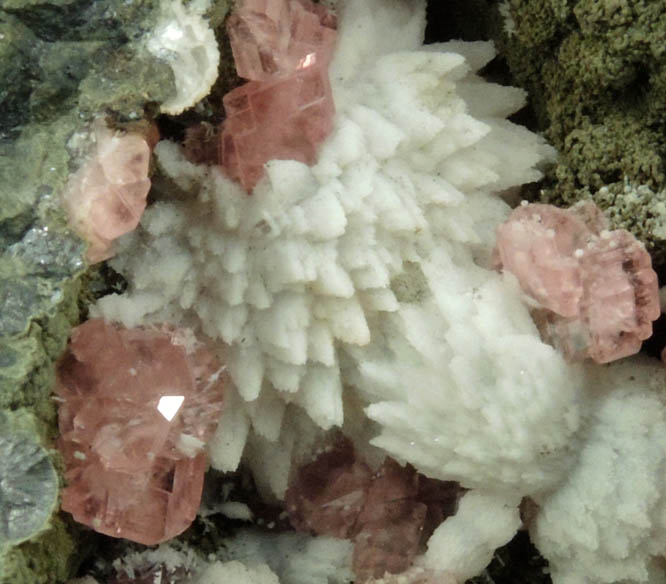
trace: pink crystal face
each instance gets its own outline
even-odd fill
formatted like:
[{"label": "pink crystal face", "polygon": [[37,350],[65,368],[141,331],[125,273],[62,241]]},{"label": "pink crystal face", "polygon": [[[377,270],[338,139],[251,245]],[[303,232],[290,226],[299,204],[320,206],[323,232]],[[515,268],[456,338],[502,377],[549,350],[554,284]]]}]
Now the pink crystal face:
[{"label": "pink crystal face", "polygon": [[110,257],[112,241],[136,228],[146,205],[146,198],[151,185],[148,175],[151,150],[145,137],[137,133],[116,134],[99,122],[94,127],[96,146],[90,158],[71,179],[65,197],[65,203],[72,225],[89,244],[87,255],[89,261],[94,263]]},{"label": "pink crystal face", "polygon": [[652,322],[660,315],[657,276],[651,266],[651,259],[644,246],[625,230],[608,231],[601,211],[592,203],[582,203],[568,210],[540,204],[524,205],[514,210],[508,220],[497,229],[497,254],[499,266],[515,275],[523,289],[541,305],[542,309],[534,311],[534,317],[544,337],[561,350],[570,359],[590,358],[599,363],[606,363],[638,352],[643,341],[652,335]]},{"label": "pink crystal face", "polygon": [[264,164],[273,159],[297,160],[309,164],[315,161],[318,146],[330,133],[335,110],[328,75],[328,68],[335,40],[335,18],[322,7],[305,0],[243,0],[229,20],[228,30],[238,74],[251,82],[229,92],[222,101],[228,118],[223,123],[221,135],[221,164],[229,176],[239,181],[247,191],[251,191],[264,174]]},{"label": "pink crystal face", "polygon": [[394,574],[401,573],[409,568],[418,550],[428,509],[426,505],[417,500],[419,478],[412,468],[399,466],[396,462],[388,459],[374,477],[363,509],[357,521],[361,527],[355,538],[353,561],[354,573],[362,580],[382,577],[385,573]]},{"label": "pink crystal face", "polygon": [[[358,582],[404,572],[410,567],[415,556],[436,526],[447,517],[455,513],[461,490],[456,483],[436,481],[417,474],[412,467],[402,467],[389,458],[374,476],[364,463],[356,459],[352,446],[347,440],[340,439],[333,448],[300,469],[288,489],[286,500],[290,522],[295,529],[354,540],[353,568]],[[427,579],[415,579],[415,582],[427,582]]]},{"label": "pink crystal face", "polygon": [[228,20],[227,27],[235,64],[238,75],[245,79],[259,81],[268,81],[280,76],[292,75],[296,70],[316,66],[327,66],[331,59],[336,38],[336,18],[322,6],[314,4],[307,0],[242,0]]},{"label": "pink crystal face", "polygon": [[287,491],[286,504],[292,526],[298,530],[341,538],[349,538],[354,534],[357,520],[366,501],[372,474],[368,466],[354,458],[352,445],[345,441],[340,441],[328,452],[321,455],[315,460],[299,469],[295,483]]},{"label": "pink crystal face", "polygon": [[206,460],[202,447],[214,430],[222,408],[222,379],[218,360],[203,345],[184,347],[176,330],[123,329],[94,318],[75,328],[67,351],[58,368],[56,392],[60,401],[58,446],[65,460],[67,485],[62,494],[62,508],[79,521],[102,533],[150,545],[170,539],[187,528],[195,517],[201,497]]}]

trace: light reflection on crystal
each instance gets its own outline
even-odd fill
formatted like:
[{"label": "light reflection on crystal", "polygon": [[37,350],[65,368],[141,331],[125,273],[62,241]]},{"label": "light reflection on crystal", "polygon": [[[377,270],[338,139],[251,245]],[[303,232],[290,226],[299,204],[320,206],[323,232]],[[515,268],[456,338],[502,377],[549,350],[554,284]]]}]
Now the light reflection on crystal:
[{"label": "light reflection on crystal", "polygon": [[182,396],[162,396],[159,401],[157,408],[167,421],[171,421],[177,414],[184,401],[185,397],[181,395]]},{"label": "light reflection on crystal", "polygon": [[296,160],[309,164],[315,162],[317,147],[331,131],[334,107],[328,75],[328,68],[336,36],[336,19],[325,8],[305,0],[242,0],[228,21],[228,31],[238,75],[251,81],[229,92],[223,100],[227,118],[222,126],[220,163],[229,176],[239,181],[250,192],[264,174],[264,164],[273,159]]}]

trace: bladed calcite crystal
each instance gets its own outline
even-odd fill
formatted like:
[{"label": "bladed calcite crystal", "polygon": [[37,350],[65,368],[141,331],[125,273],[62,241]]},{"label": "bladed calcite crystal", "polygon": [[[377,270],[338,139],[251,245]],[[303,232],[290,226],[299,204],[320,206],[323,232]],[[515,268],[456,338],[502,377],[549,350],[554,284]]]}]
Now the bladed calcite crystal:
[{"label": "bladed calcite crystal", "polygon": [[[359,582],[371,581],[389,574],[400,574],[409,569],[416,555],[432,532],[446,517],[455,514],[458,499],[462,491],[457,483],[430,479],[418,473],[410,466],[403,467],[391,459],[387,459],[376,473],[372,473],[367,465],[356,458],[353,448],[347,440],[339,439],[332,447],[298,470],[287,492],[286,503],[290,521],[294,529],[354,540],[353,569]],[[428,582],[419,575],[415,582]]]},{"label": "bladed calcite crystal", "polygon": [[330,133],[335,110],[328,75],[328,65],[331,59],[336,35],[336,19],[325,8],[305,0],[243,0],[228,21],[228,31],[238,75],[250,81],[225,95],[223,102],[227,118],[223,124],[221,136],[221,164],[227,173],[250,192],[263,175],[263,165],[271,159],[291,159],[311,164],[315,161],[317,147]]},{"label": "bladed calcite crystal", "polygon": [[644,246],[625,230],[609,230],[603,214],[593,203],[585,202],[566,210],[543,204],[520,205],[497,230],[497,251],[498,265],[516,276],[521,286],[540,306],[532,313],[543,336],[574,360],[590,358],[599,363],[605,363],[637,353],[642,342],[652,335],[652,322],[660,315],[657,276],[652,267],[650,257]]},{"label": "bladed calcite crystal", "polygon": [[151,147],[146,136],[137,132],[118,133],[108,128],[98,120],[93,129],[95,144],[93,152],[69,182],[64,201],[72,226],[89,244],[87,259],[94,264],[111,256],[111,246],[114,240],[136,228],[146,206],[146,198],[151,186],[148,176]]},{"label": "bladed calcite crystal", "polygon": [[59,448],[65,460],[67,485],[62,494],[62,508],[79,521],[102,533],[150,545],[170,539],[187,528],[195,517],[201,498],[206,461],[202,447],[214,430],[222,409],[223,378],[221,365],[209,350],[181,331],[166,329],[124,329],[93,318],[75,328],[67,351],[59,365],[56,392],[59,403]]}]

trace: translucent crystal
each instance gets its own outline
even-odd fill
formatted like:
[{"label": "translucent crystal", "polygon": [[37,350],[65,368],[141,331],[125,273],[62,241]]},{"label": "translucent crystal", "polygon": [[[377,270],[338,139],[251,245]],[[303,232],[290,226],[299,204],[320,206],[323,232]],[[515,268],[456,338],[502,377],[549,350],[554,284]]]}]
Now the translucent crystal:
[{"label": "translucent crystal", "polygon": [[[341,438],[334,446],[298,471],[287,492],[287,509],[292,526],[300,530],[352,539],[354,543],[353,570],[359,582],[403,572],[410,568],[416,554],[435,528],[447,517],[455,513],[461,489],[456,483],[432,480],[416,473],[412,466],[403,467],[388,458],[376,474],[371,474],[367,466],[356,458],[351,444]],[[413,582],[428,582],[427,575],[419,574]]]},{"label": "translucent crystal", "polygon": [[221,164],[229,176],[237,180],[250,192],[263,175],[263,165],[271,159],[289,159],[311,164],[315,159],[317,147],[331,131],[334,108],[328,74],[328,68],[335,40],[335,18],[323,7],[304,0],[243,0],[228,21],[228,30],[238,74],[251,82],[229,92],[223,100],[227,118],[222,126],[221,141]]},{"label": "translucent crystal", "polygon": [[350,538],[355,532],[357,520],[366,501],[372,475],[368,466],[355,459],[352,446],[347,442],[339,441],[334,448],[318,457],[312,462],[300,468],[296,479],[288,491],[286,497],[286,504],[292,526],[298,530],[342,538]]},{"label": "translucent crystal", "polygon": [[227,28],[238,75],[244,79],[262,81],[290,74],[297,70],[317,65],[327,65],[330,61],[336,37],[336,20],[324,7],[305,0],[242,0],[229,18]]},{"label": "translucent crystal", "polygon": [[248,83],[230,92],[223,98],[228,117],[223,126],[222,135],[222,163],[228,175],[241,183],[249,192],[263,176],[265,162],[274,159],[289,159],[311,164],[316,160],[317,147],[331,131],[334,108],[327,71],[320,67],[312,67],[297,72],[291,76],[273,81]]},{"label": "translucent crystal", "polygon": [[155,544],[175,536],[188,527],[195,516],[201,497],[206,460],[202,447],[213,431],[222,409],[222,387],[221,368],[215,357],[203,345],[182,345],[178,331],[168,330],[122,329],[94,318],[75,328],[68,349],[59,366],[56,392],[59,399],[59,447],[65,460],[67,485],[62,494],[62,508],[72,514],[76,520],[108,535],[122,537],[146,544]]},{"label": "translucent crystal", "polygon": [[652,335],[652,321],[660,316],[657,277],[651,266],[651,259],[644,246],[625,230],[608,231],[602,212],[593,203],[584,203],[567,210],[541,204],[523,205],[514,210],[508,220],[498,228],[497,239],[498,265],[516,276],[523,289],[541,305],[533,314],[543,335],[572,359],[591,358],[597,362],[604,363],[637,353],[643,340]]},{"label": "translucent crystal", "polygon": [[72,226],[89,244],[87,255],[90,262],[97,262],[110,257],[112,241],[136,228],[146,205],[146,198],[151,185],[148,174],[151,149],[145,137],[138,133],[116,133],[97,121],[94,127],[95,150],[69,182],[64,201]]}]

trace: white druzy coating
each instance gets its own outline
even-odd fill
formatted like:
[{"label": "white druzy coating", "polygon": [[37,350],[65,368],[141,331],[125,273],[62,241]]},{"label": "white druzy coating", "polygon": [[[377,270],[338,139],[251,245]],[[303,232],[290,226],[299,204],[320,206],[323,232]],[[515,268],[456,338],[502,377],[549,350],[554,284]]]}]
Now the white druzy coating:
[{"label": "white druzy coating", "polygon": [[540,500],[541,510],[531,530],[532,539],[549,562],[554,584],[609,584],[615,582],[664,582],[663,567],[656,558],[663,555],[666,545],[666,404],[663,364],[657,361],[636,357],[605,367],[589,367],[589,386],[598,390],[591,418],[587,424],[578,464],[558,490]]}]

